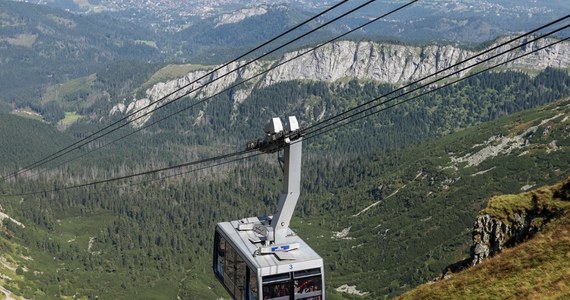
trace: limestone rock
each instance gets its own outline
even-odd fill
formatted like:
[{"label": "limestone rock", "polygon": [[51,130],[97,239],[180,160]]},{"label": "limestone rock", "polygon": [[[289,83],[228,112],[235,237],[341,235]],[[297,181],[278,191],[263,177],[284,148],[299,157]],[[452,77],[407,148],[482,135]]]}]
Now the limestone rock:
[{"label": "limestone rock", "polygon": [[[151,110],[175,99],[185,96],[196,99],[203,99],[217,94],[232,86],[231,100],[237,106],[247,100],[253,88],[263,88],[282,82],[296,80],[304,80],[334,82],[346,78],[375,81],[380,83],[401,84],[423,78],[443,69],[450,68],[449,72],[458,72],[454,76],[461,77],[469,72],[473,64],[512,47],[506,46],[468,62],[466,69],[462,71],[458,68],[449,67],[476,54],[476,52],[449,45],[410,46],[364,41],[338,41],[311,51],[304,49],[287,53],[277,61],[233,62],[226,66],[212,67],[213,70],[220,68],[211,74],[209,70],[196,70],[179,79],[158,83],[147,90],[145,99],[136,99],[131,102],[141,111],[130,120],[137,119],[132,125],[139,128],[145,124],[151,116]],[[570,42],[563,42],[509,63],[507,67],[525,69],[543,69],[547,67],[566,68],[570,67]],[[489,62],[493,64],[506,61],[528,51],[534,50],[552,42],[551,38],[534,42]],[[111,109],[110,114],[119,114],[130,113],[125,107],[131,107],[132,103],[128,104],[119,103]],[[240,16],[263,13],[263,9],[248,11]],[[245,80],[249,80],[247,86],[232,87]],[[228,16],[226,21],[231,22],[236,16]],[[268,71],[261,76],[254,77],[263,71]],[[497,40],[497,44],[505,40]]]},{"label": "limestone rock", "polygon": [[494,256],[502,251],[506,247],[511,247],[527,239],[536,233],[539,229],[531,223],[534,217],[541,217],[536,211],[531,211],[527,213],[514,213],[510,225],[504,222],[487,214],[478,217],[475,222],[472,234],[473,243],[471,249],[470,265],[475,265],[481,263],[485,258]]}]

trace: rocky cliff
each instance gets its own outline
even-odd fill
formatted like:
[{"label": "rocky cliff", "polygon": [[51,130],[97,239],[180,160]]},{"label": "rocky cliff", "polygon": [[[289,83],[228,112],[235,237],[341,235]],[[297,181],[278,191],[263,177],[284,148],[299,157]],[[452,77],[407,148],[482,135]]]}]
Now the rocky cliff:
[{"label": "rocky cliff", "polygon": [[517,195],[500,196],[492,198],[475,222],[473,230],[473,242],[469,264],[474,265],[479,264],[486,258],[500,253],[504,248],[513,246],[530,238],[553,218],[570,205],[570,176],[565,181],[554,186],[541,188],[536,190]]},{"label": "rocky cliff", "polygon": [[[252,63],[242,62],[232,63],[210,74],[205,70],[190,72],[184,77],[155,85],[147,90],[145,98],[135,99],[129,103],[118,103],[109,113],[128,113],[164,98],[160,105],[187,93],[192,97],[200,99],[214,95],[243,81],[248,81],[249,84],[236,87],[230,97],[236,106],[245,101],[254,88],[262,88],[282,82],[296,80],[308,80],[334,82],[346,78],[375,81],[382,83],[399,84],[419,79],[451,66],[478,53],[450,45],[408,46],[393,44],[371,42],[337,41],[300,56],[306,49],[284,54],[279,60]],[[510,68],[529,69],[542,69],[548,67],[565,68],[570,67],[570,42],[564,42],[518,60],[509,64]],[[539,48],[551,42],[547,40],[540,40],[501,57],[499,61],[505,61],[528,51]],[[150,118],[150,113],[134,122],[134,126],[141,126]],[[478,62],[510,47],[503,48],[481,56]],[[140,113],[154,109],[157,105],[152,105]],[[458,75],[463,76],[469,72],[469,67]],[[260,76],[255,76],[261,72],[266,72]],[[469,61],[469,66],[476,61]],[[213,66],[211,70],[218,69]],[[200,88],[210,82],[206,87]],[[499,39],[496,43],[503,42]],[[175,93],[176,89],[182,89]]]},{"label": "rocky cliff", "polygon": [[[436,280],[420,286],[402,295],[399,299],[545,299],[567,299],[570,295],[570,285],[567,279],[569,275],[570,263],[568,259],[570,240],[570,176],[560,183],[518,195],[502,196],[493,198],[475,223],[474,234],[474,248],[489,248],[491,253],[502,247],[501,254],[473,268],[465,268],[460,272],[448,273],[444,276],[445,280]],[[527,239],[515,247],[504,249],[509,245]],[[481,261],[473,260],[476,264]]]}]

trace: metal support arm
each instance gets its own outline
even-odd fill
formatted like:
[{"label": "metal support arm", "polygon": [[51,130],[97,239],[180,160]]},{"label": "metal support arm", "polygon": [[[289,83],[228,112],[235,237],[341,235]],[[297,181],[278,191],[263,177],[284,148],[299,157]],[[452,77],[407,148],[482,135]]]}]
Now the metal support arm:
[{"label": "metal support arm", "polygon": [[[284,148],[284,174],[282,190],[280,194],[279,201],[276,211],[273,216],[271,226],[274,230],[275,240],[277,244],[284,242],[290,222],[296,206],[300,193],[301,166],[302,144],[302,139],[300,138],[293,142],[289,141]],[[291,126],[293,118],[296,128],[287,128],[291,131],[298,129],[297,120],[293,117],[289,117],[289,125]]]},{"label": "metal support arm", "polygon": [[266,135],[265,139],[248,143],[246,147],[250,150],[256,149],[266,153],[276,152],[282,149],[284,150],[284,174],[282,190],[280,194],[278,206],[274,214],[270,226],[265,230],[266,241],[272,244],[282,244],[286,242],[287,231],[300,194],[302,139],[297,118],[290,115],[284,129],[280,118],[273,118],[269,124],[265,127]]}]

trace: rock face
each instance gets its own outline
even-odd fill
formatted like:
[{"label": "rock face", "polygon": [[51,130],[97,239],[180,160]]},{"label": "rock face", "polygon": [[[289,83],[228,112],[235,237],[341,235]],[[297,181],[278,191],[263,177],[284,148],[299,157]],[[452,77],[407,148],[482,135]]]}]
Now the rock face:
[{"label": "rock face", "polygon": [[[310,52],[269,72],[262,82],[261,87],[284,81],[297,80],[314,80],[331,82],[345,78],[363,79],[395,84],[420,79],[447,68],[476,54],[475,52],[448,45],[432,45],[420,47],[368,42],[339,41]],[[524,57],[509,64],[510,67],[520,68],[541,69],[548,67],[564,68],[570,65],[570,43],[561,43],[546,49],[537,54]],[[492,63],[505,62],[527,51],[538,49],[552,42],[552,40],[540,40],[529,44],[525,47],[502,56],[497,60],[493,60]],[[511,48],[513,46],[504,46],[494,51],[482,55],[478,58],[468,62],[468,66]],[[287,61],[307,51],[300,50],[295,52],[287,53],[281,58],[280,63]],[[459,72],[460,77],[464,75],[472,68],[468,67],[463,71]],[[507,40],[498,40],[498,44]],[[453,71],[459,71],[459,68],[454,68]]]},{"label": "rock face", "polygon": [[[145,103],[153,103],[160,101],[160,105],[186,94],[193,98],[201,99],[215,95],[232,86],[233,92],[230,99],[236,106],[246,100],[254,88],[264,88],[284,81],[303,80],[333,82],[347,78],[363,80],[370,80],[382,83],[399,84],[420,79],[447,68],[478,53],[450,45],[409,46],[365,41],[358,42],[350,41],[338,41],[311,51],[307,49],[286,53],[277,61],[234,62],[222,67],[212,67],[213,72],[201,70],[188,73],[185,77],[157,84],[147,90],[145,99],[135,99],[130,103],[118,103],[109,114],[132,113],[133,108]],[[507,67],[526,69],[543,69],[547,67],[564,68],[570,67],[570,42],[563,42],[522,58],[508,64]],[[542,47],[554,41],[546,39],[534,42],[489,62],[494,64],[504,61]],[[471,70],[471,65],[484,60],[513,46],[505,46],[500,49],[483,54],[479,57],[468,62],[460,68],[450,68],[448,72],[457,72],[456,76],[463,76]],[[143,126],[151,116],[149,112],[158,105],[148,104],[130,120],[138,119],[132,124],[136,127]],[[236,85],[246,80],[248,85]],[[499,39],[496,44],[503,42]]]},{"label": "rock face", "polygon": [[[451,65],[470,56],[473,52],[450,46],[431,45],[426,47],[419,47],[369,42],[341,41],[325,46],[300,57],[269,72],[263,81],[262,86],[266,86],[284,81],[297,80],[314,80],[331,82],[345,78],[352,78],[372,80],[393,84],[421,78]],[[301,50],[294,52],[288,53],[283,56],[280,62],[287,61],[307,51]]]},{"label": "rock face", "polygon": [[4,210],[0,204],[0,227],[2,227],[2,221],[3,223],[4,219],[8,219],[9,220],[15,224],[23,228],[25,228],[24,224],[14,219],[8,215],[1,211]]},{"label": "rock face", "polygon": [[474,224],[473,235],[473,244],[471,248],[471,259],[470,264],[474,265],[478,264],[488,257],[492,256],[501,252],[504,247],[509,247],[519,243],[532,236],[538,230],[535,226],[531,225],[532,216],[528,214],[521,214],[515,213],[513,224],[507,224],[489,215],[485,215],[478,217]]},{"label": "rock face", "polygon": [[472,266],[480,263],[486,258],[499,253],[506,247],[511,247],[530,238],[547,223],[568,207],[567,203],[570,199],[570,176],[563,181],[551,187],[546,187],[522,194],[496,197],[490,200],[486,210],[493,213],[484,213],[475,220],[472,236],[473,242],[467,263]]},{"label": "rock face", "polygon": [[[147,97],[140,99],[134,99],[127,105],[120,103],[114,106],[110,112],[111,115],[118,113],[130,114],[135,113],[129,119],[132,123],[134,127],[140,128],[149,120],[152,115],[152,110],[178,98],[186,96],[197,99],[201,99],[215,95],[235,84],[244,80],[243,78],[248,78],[260,71],[262,64],[258,62],[247,63],[243,62],[240,63],[231,63],[225,66],[216,67],[214,72],[203,70],[191,72],[184,77],[164,83],[160,82],[146,90]],[[238,103],[244,98],[243,93],[250,94],[251,88],[246,89],[235,93],[234,101]],[[236,69],[238,72],[231,72]]]}]

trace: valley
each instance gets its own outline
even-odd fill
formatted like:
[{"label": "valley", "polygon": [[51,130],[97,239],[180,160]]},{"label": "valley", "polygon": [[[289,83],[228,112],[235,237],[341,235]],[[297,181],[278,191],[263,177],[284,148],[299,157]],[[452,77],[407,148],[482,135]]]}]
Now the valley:
[{"label": "valley", "polygon": [[[489,197],[497,193],[509,193],[554,182],[567,174],[568,120],[568,99],[526,111],[399,150],[385,143],[395,137],[381,138],[383,151],[359,150],[350,155],[341,145],[334,146],[319,140],[309,143],[303,171],[304,194],[294,220],[294,227],[325,259],[331,296],[345,297],[342,286],[354,286],[354,290],[374,296],[395,295],[417,284],[433,278],[446,266],[466,255],[470,229],[476,213]],[[210,234],[216,221],[272,212],[276,195],[266,191],[277,191],[279,170],[274,162],[268,171],[266,161],[237,165],[164,182],[136,182],[41,195],[8,198],[2,208],[14,218],[25,223],[25,229],[5,221],[4,237],[28,246],[21,255],[32,257],[33,261],[14,259],[31,271],[25,272],[17,288],[10,289],[28,298],[54,285],[41,276],[31,276],[34,271],[48,273],[58,269],[66,284],[48,292],[68,296],[71,288],[82,295],[105,295],[116,298],[136,292],[160,298],[171,298],[169,290],[185,295],[201,295],[208,299],[223,293],[210,275],[209,258]],[[56,173],[56,181],[66,182],[75,177],[88,180],[107,173],[101,162],[120,158],[121,149],[108,154],[100,153],[99,162],[74,162],[66,168],[72,173]],[[0,185],[5,193],[48,187],[51,179],[25,179],[26,186]],[[486,151],[487,147],[501,147],[502,139],[523,137],[527,140],[509,151]],[[157,137],[153,133],[138,156],[148,159]],[[348,130],[355,140],[348,139],[345,133],[330,137],[352,145],[363,138]],[[155,158],[157,163],[167,157],[165,151],[160,151],[162,159]],[[149,290],[141,289],[140,285],[149,282]],[[128,173],[131,167],[123,162],[124,171]],[[478,155],[477,165],[468,161]],[[182,285],[171,285],[185,278]],[[57,260],[46,260],[46,254]]]},{"label": "valley", "polygon": [[[156,10],[126,1],[67,1],[52,0],[39,5],[9,1],[0,3],[0,82],[3,92],[0,98],[0,293],[9,299],[230,299],[212,273],[213,232],[218,222],[274,213],[283,169],[274,154],[198,165],[193,163],[244,150],[247,143],[262,136],[265,124],[273,117],[297,116],[304,131],[301,196],[290,227],[324,258],[327,299],[373,299],[398,297],[420,285],[419,296],[424,286],[471,255],[474,224],[482,212],[492,212],[495,195],[534,193],[534,189],[566,180],[570,164],[570,43],[551,37],[520,46],[500,58],[484,61],[495,53],[489,50],[514,36],[495,36],[484,43],[461,43],[461,39],[387,40],[366,32],[308,51],[320,40],[339,31],[344,23],[260,60],[227,61],[331,3],[314,1],[285,1],[278,7],[267,4],[263,9],[249,1],[215,1],[205,14],[187,12],[180,25],[191,19],[193,25],[180,30],[163,27],[149,29],[120,14],[156,14],[139,22],[164,18],[179,2],[156,2]],[[566,5],[557,1],[536,10],[534,2],[481,2],[435,1],[403,13],[399,22],[412,24],[417,10],[448,14],[475,14],[493,25],[494,16],[483,18],[491,10],[507,16],[523,15],[520,28],[531,26],[538,16],[549,16]],[[443,69],[458,73],[415,90],[421,83],[410,84]],[[454,64],[481,53],[476,65],[460,67]],[[556,228],[539,235],[536,243],[545,244]],[[510,59],[514,61],[485,73],[477,72]],[[334,118],[359,111],[357,115],[339,122]],[[401,101],[377,103],[387,95]],[[547,226],[566,225],[566,217]],[[60,149],[71,149],[65,155],[53,157]],[[186,9],[199,2],[185,0]],[[434,285],[449,286],[442,279]],[[285,62],[306,51],[307,55]],[[350,23],[364,15],[353,15]],[[106,130],[111,123],[119,129]],[[247,31],[255,24],[259,31]]]}]

